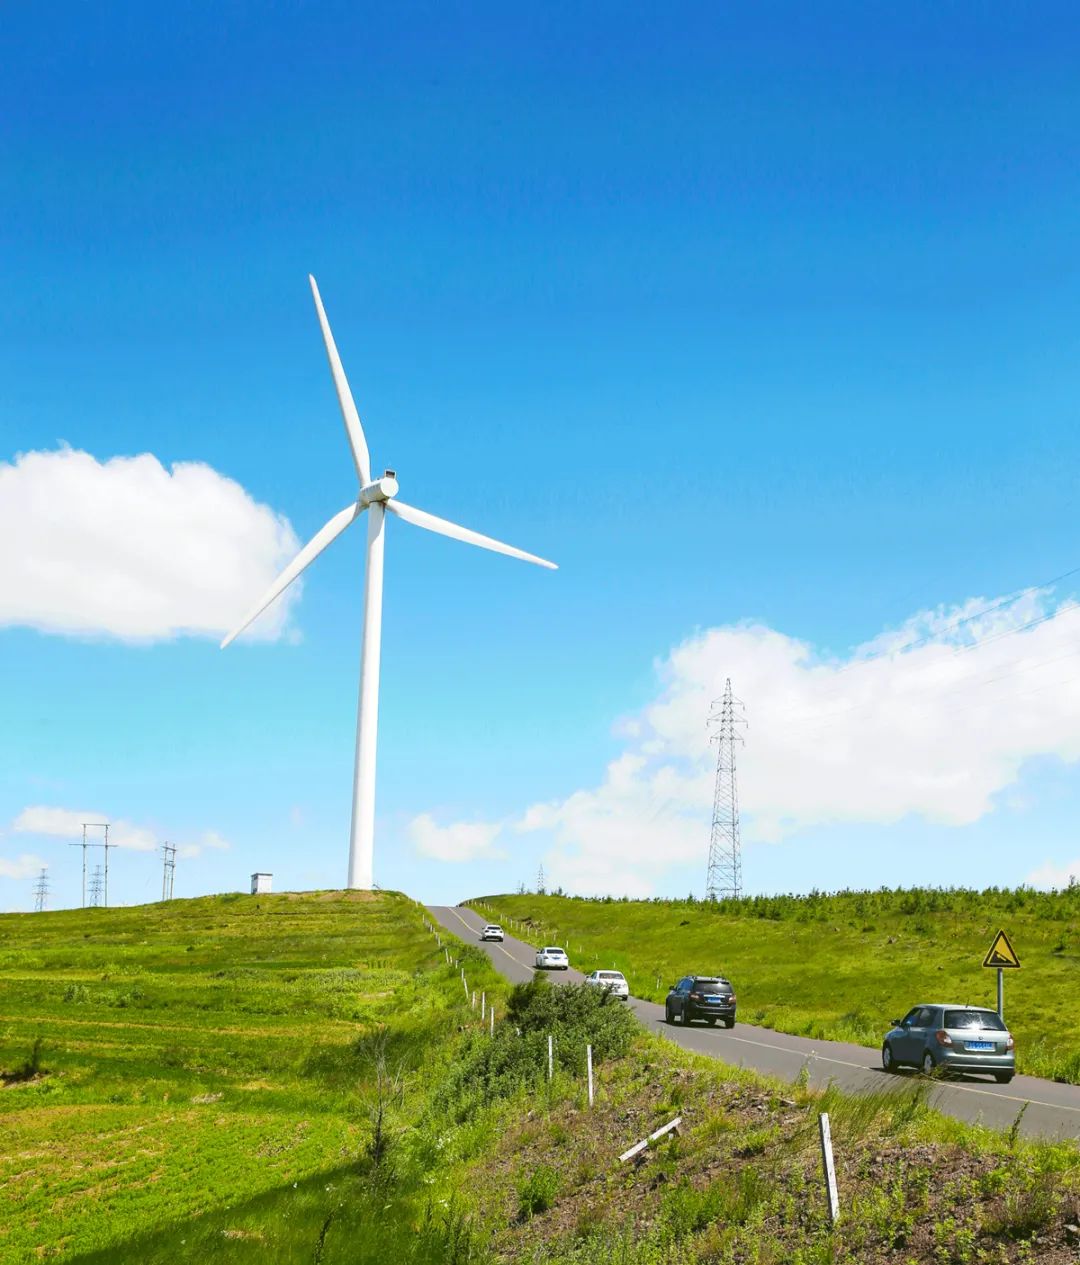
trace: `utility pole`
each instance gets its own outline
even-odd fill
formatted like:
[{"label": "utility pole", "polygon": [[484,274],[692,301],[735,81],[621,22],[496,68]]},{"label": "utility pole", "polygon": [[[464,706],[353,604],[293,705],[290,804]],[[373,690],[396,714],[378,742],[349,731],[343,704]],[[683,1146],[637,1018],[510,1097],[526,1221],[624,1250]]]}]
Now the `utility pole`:
[{"label": "utility pole", "polygon": [[713,731],[710,741],[717,743],[717,764],[705,899],[714,900],[729,897],[739,898],[742,894],[742,866],[736,768],[736,744],[744,741],[737,727],[746,724],[741,701],[733,696],[730,678],[728,677],[722,699],[713,702],[708,724]]},{"label": "utility pole", "polygon": [[47,867],[42,867],[38,878],[35,885],[35,912],[44,912],[49,892],[49,886],[47,872]]},{"label": "utility pole", "polygon": [[[117,846],[109,844],[108,837],[109,823],[91,822],[83,822],[82,827],[82,843],[72,843],[68,846],[82,847],[82,908],[87,906],[87,855],[86,851],[88,847],[104,847],[106,863],[106,905],[107,903],[107,858],[108,848]],[[88,829],[100,829],[104,831],[104,844],[98,843],[88,840],[87,835]]]},{"label": "utility pole", "polygon": [[173,899],[176,847],[166,842],[161,845],[164,860],[163,868],[162,902]]},{"label": "utility pole", "polygon": [[91,907],[97,907],[101,906],[102,900],[102,868],[99,864],[95,869],[91,877],[89,891],[89,903]]},{"label": "utility pole", "polygon": [[538,869],[537,882],[537,894],[545,894],[545,879],[544,868],[541,862]]}]

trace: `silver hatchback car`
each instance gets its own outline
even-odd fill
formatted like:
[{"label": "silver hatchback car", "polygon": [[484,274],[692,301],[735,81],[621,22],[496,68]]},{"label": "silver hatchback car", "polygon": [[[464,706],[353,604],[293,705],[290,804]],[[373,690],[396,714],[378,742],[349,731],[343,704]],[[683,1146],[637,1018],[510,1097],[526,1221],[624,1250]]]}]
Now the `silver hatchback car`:
[{"label": "silver hatchback car", "polygon": [[887,1072],[897,1071],[901,1066],[912,1066],[929,1075],[936,1071],[992,1074],[998,1083],[1010,1083],[1015,1073],[1015,1043],[1005,1024],[995,1011],[978,1007],[944,1004],[925,1004],[913,1007],[902,1020],[893,1020],[894,1026],[885,1036],[882,1048],[882,1065]]}]

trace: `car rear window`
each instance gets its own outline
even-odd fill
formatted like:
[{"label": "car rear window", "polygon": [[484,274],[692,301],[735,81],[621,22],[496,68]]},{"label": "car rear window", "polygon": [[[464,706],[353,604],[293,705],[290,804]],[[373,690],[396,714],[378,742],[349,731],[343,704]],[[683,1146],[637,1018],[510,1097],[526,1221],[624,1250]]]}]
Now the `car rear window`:
[{"label": "car rear window", "polygon": [[720,994],[730,991],[730,984],[723,980],[715,979],[713,980],[697,980],[694,985],[695,991],[709,995]]},{"label": "car rear window", "polygon": [[598,976],[602,979],[609,980],[621,980],[624,978],[621,972],[609,971],[600,971]]},{"label": "car rear window", "polygon": [[557,946],[552,947],[548,947],[543,950],[544,953],[551,954],[562,954],[563,950]]},{"label": "car rear window", "polygon": [[977,1029],[999,1031],[1006,1031],[1005,1025],[996,1012],[985,1010],[945,1010],[944,1015],[944,1028],[955,1030]]}]

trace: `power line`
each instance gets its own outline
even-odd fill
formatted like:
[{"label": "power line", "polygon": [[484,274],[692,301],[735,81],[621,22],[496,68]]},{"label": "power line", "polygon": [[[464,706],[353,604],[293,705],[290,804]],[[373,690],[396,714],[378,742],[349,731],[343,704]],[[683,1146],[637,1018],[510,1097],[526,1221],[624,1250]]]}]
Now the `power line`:
[{"label": "power line", "polygon": [[[834,721],[856,712],[881,706],[883,699],[872,699],[833,711],[815,715],[810,713],[785,719],[785,725],[798,727],[809,724],[811,733],[828,727]],[[993,634],[969,645],[955,648],[947,658],[952,659],[984,645],[1030,629],[1058,618],[1065,618],[1080,611],[1080,605],[1073,605],[1064,610],[1059,608],[1053,612],[1038,617],[1022,625]],[[1079,644],[1075,649],[1061,656],[1038,661],[1033,664],[1020,663],[1010,671],[983,679],[970,678],[962,685],[934,697],[945,697],[998,682],[1048,664],[1056,662],[1080,652]],[[834,675],[841,675],[847,668],[835,670]],[[934,689],[932,685],[926,695]]]},{"label": "power line", "polygon": [[1028,586],[998,600],[986,607],[969,615],[958,618],[941,628],[896,647],[891,647],[860,658],[836,670],[838,675],[883,657],[903,654],[909,650],[938,639],[948,633],[1015,603],[1025,596],[1050,588],[1064,580],[1080,573],[1080,566],[1041,583]]}]

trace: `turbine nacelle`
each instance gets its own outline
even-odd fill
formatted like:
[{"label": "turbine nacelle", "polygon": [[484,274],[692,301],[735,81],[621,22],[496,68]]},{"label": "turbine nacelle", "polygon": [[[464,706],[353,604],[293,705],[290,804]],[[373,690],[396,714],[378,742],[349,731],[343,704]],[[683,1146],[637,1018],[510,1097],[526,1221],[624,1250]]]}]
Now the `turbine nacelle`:
[{"label": "turbine nacelle", "polygon": [[359,503],[364,509],[374,503],[388,501],[398,493],[399,487],[397,480],[392,471],[388,471],[380,478],[375,480],[360,489]]}]

